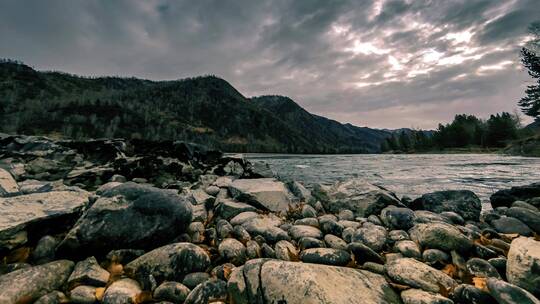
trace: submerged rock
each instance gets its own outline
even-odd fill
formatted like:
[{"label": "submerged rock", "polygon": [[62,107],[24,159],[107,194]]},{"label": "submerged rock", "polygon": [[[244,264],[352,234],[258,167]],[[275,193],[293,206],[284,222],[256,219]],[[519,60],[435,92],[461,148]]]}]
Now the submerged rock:
[{"label": "submerged rock", "polygon": [[130,182],[121,185],[104,192],[102,197],[95,202],[83,215],[69,232],[59,246],[60,252],[67,255],[94,254],[103,254],[113,249],[131,248],[136,249],[147,249],[154,248],[172,240],[186,230],[192,219],[192,212],[191,205],[187,198],[172,193],[167,191],[148,186],[135,184]]},{"label": "submerged rock", "polygon": [[375,303],[401,303],[400,297],[389,285],[383,276],[362,270],[341,267],[303,263],[299,263],[260,259],[250,261],[243,266],[235,269],[228,283],[229,294],[234,302],[238,304],[253,303],[284,303],[291,304],[314,303],[358,304]]},{"label": "submerged rock", "polygon": [[65,260],[60,260],[38,266],[22,269],[0,276],[0,304],[26,303],[30,303],[35,300],[48,293],[58,289],[63,285],[68,278],[74,266],[73,262]]}]

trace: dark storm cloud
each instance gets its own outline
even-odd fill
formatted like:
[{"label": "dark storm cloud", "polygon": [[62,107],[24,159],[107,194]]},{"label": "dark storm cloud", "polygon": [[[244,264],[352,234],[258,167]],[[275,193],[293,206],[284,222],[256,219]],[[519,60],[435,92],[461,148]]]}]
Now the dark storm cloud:
[{"label": "dark storm cloud", "polygon": [[482,115],[504,110],[511,111],[522,94],[527,75],[520,69],[518,51],[524,40],[528,24],[540,18],[540,6],[536,0],[515,0],[503,1],[481,0],[424,1],[388,0],[361,1],[349,0],[232,0],[172,1],[165,0],[143,1],[81,1],[45,1],[7,0],[0,2],[0,56],[19,59],[39,69],[50,69],[85,75],[113,75],[134,76],[155,79],[174,79],[204,74],[215,74],[226,79],[246,95],[275,94],[288,95],[312,112],[354,124],[381,127],[435,127],[439,121],[448,121],[455,113],[466,112]]}]

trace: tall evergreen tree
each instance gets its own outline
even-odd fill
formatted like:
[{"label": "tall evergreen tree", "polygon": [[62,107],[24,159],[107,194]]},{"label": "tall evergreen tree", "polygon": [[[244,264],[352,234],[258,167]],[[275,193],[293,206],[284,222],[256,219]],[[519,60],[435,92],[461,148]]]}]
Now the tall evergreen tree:
[{"label": "tall evergreen tree", "polygon": [[522,108],[523,113],[536,119],[536,120],[540,119],[540,21],[539,21],[532,24],[529,29],[534,38],[529,41],[521,50],[521,60],[524,67],[527,68],[529,74],[534,80],[534,84],[528,85],[526,91],[525,89],[526,96],[521,99],[518,104]]}]

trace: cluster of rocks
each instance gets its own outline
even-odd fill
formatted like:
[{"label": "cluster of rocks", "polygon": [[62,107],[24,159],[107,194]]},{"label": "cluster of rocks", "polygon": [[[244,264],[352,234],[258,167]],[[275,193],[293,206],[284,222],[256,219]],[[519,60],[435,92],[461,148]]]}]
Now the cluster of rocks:
[{"label": "cluster of rocks", "polygon": [[315,185],[310,190],[297,182],[283,182],[275,178],[267,167],[181,143],[167,142],[138,142],[115,140],[76,142],[17,136],[0,136],[0,258],[0,303],[317,303],[540,303],[540,183],[504,190],[493,195],[493,210],[484,210],[478,197],[470,191],[442,191],[426,194],[414,200],[398,197],[384,188],[356,179],[329,185]]}]

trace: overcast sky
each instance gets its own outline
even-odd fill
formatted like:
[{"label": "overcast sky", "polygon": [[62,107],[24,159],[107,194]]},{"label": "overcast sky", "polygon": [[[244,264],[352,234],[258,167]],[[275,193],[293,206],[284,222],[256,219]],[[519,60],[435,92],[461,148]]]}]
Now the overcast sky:
[{"label": "overcast sky", "polygon": [[433,128],[440,122],[447,122],[457,113],[470,113],[486,117],[489,113],[514,110],[530,79],[519,63],[519,47],[526,37],[528,24],[540,18],[540,0],[383,0],[365,1],[293,0],[139,1],[87,0],[44,1],[4,0],[0,2],[0,57],[18,59],[38,69],[57,70],[84,75],[110,75],[133,76],[157,80],[175,79],[212,73],[225,79],[247,96],[274,94],[289,96],[310,112],[357,125],[384,128],[414,127]]}]

